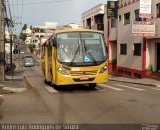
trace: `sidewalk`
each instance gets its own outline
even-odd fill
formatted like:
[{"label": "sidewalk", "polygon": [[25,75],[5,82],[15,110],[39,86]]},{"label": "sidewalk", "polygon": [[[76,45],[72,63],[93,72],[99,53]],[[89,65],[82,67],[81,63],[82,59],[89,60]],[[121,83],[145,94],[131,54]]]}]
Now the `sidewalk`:
[{"label": "sidewalk", "polygon": [[128,83],[137,84],[151,86],[156,87],[160,87],[160,81],[155,80],[146,78],[140,79],[134,79],[123,77],[121,77],[109,75],[109,81],[115,81]]},{"label": "sidewalk", "polygon": [[12,75],[12,73],[6,74],[5,79],[6,79],[5,81],[0,83],[0,94],[12,93],[17,92],[22,92],[26,90],[26,85],[25,81],[23,77],[23,72],[21,64],[18,60],[19,59],[15,60],[16,68],[13,73]]}]

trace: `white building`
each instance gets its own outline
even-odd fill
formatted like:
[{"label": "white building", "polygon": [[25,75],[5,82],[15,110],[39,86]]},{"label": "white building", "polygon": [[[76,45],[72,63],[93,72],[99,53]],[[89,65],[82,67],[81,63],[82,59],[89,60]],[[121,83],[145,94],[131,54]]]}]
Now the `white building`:
[{"label": "white building", "polygon": [[39,48],[41,40],[42,39],[44,39],[42,38],[46,39],[46,37],[50,37],[54,32],[56,29],[58,25],[58,23],[56,22],[46,22],[45,21],[44,26],[33,26],[32,28],[31,43],[37,47],[35,48]]}]

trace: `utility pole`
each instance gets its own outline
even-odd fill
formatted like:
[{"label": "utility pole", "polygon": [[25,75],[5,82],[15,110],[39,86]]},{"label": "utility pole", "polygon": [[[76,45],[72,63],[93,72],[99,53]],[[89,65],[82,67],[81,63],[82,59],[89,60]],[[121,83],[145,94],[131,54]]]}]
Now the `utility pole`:
[{"label": "utility pole", "polygon": [[0,81],[4,81],[5,77],[4,69],[5,61],[5,51],[4,36],[4,0],[0,0]]}]

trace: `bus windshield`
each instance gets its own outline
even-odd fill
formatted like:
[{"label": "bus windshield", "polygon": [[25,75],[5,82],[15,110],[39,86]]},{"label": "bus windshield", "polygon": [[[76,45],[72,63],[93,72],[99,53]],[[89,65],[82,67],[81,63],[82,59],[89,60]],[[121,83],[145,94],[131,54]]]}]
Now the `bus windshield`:
[{"label": "bus windshield", "polygon": [[106,53],[106,45],[105,45],[103,37],[101,33],[91,32],[68,32],[64,33],[61,33],[57,35],[57,57],[58,61],[64,64],[73,66],[92,65],[97,65],[102,63],[107,60],[106,59],[107,54]]}]

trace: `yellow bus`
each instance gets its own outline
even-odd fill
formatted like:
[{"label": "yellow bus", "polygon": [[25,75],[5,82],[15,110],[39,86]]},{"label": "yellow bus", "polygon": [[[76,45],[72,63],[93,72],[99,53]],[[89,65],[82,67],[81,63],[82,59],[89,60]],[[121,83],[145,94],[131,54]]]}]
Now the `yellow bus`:
[{"label": "yellow bus", "polygon": [[104,41],[103,35],[102,33],[98,31],[82,29],[82,30],[58,30],[42,45],[42,49],[44,52],[44,58],[42,64],[42,70],[45,77],[45,83],[51,82],[53,84],[57,86],[65,85],[82,84],[86,84],[91,88],[95,88],[97,83],[104,83],[108,81],[108,73],[107,54],[106,45]]}]

